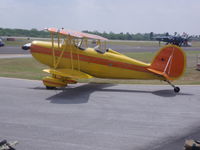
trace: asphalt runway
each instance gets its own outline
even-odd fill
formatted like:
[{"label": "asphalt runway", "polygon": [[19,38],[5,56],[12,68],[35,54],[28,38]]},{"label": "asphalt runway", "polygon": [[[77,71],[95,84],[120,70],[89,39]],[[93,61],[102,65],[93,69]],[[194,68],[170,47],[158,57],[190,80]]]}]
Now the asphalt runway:
[{"label": "asphalt runway", "polygon": [[[121,53],[132,52],[155,52],[159,50],[161,48],[159,47],[136,47],[125,45],[108,45],[107,47],[117,51]],[[31,52],[23,50],[22,51],[21,47],[10,47],[4,46],[6,47],[0,47],[0,54],[28,54]],[[200,47],[184,47],[182,48],[186,51],[200,51]]]},{"label": "asphalt runway", "polygon": [[57,90],[46,90],[40,80],[38,81],[4,78],[0,78],[0,139],[6,139],[9,141],[19,141],[19,145],[16,146],[16,149],[23,150],[56,150],[134,150],[182,150],[183,143],[186,138],[200,138],[200,86],[180,86],[181,90],[180,94],[175,94],[170,86],[166,85],[127,85],[97,84],[93,83],[85,84],[84,83],[72,85],[66,88]]},{"label": "asphalt runway", "polygon": [[3,46],[5,47],[0,47],[0,54],[30,54],[30,52],[28,51],[22,50],[21,47],[11,47]]}]

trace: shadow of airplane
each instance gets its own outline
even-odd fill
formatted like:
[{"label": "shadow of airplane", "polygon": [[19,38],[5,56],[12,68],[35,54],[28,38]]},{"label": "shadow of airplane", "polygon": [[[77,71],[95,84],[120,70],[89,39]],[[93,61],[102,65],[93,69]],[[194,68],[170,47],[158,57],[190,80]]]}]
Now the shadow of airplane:
[{"label": "shadow of airplane", "polygon": [[173,97],[179,95],[184,95],[189,96],[193,94],[179,93],[174,93],[174,91],[172,90],[167,90],[149,91],[134,90],[116,89],[109,89],[106,87],[111,87],[116,85],[114,84],[104,84],[92,83],[88,83],[90,84],[86,84],[73,88],[65,88],[61,89],[60,88],[61,92],[46,99],[47,101],[48,99],[51,103],[62,104],[72,104],[87,103],[89,99],[90,94],[96,91],[108,92],[125,93],[148,93],[163,97]]},{"label": "shadow of airplane", "polygon": [[53,103],[66,104],[71,104],[86,103],[88,102],[90,94],[96,91],[100,91],[105,88],[108,87],[114,86],[114,84],[104,84],[88,83],[90,84],[86,84],[73,88],[69,88],[59,89],[63,91],[59,93],[46,99],[46,100],[50,100],[52,104]]}]

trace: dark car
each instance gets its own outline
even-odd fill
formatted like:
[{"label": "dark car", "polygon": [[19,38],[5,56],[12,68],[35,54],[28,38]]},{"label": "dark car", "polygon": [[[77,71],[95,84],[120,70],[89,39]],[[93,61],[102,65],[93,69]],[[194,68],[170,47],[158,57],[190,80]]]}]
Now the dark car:
[{"label": "dark car", "polygon": [[0,40],[0,47],[3,47],[5,45],[1,39]]}]

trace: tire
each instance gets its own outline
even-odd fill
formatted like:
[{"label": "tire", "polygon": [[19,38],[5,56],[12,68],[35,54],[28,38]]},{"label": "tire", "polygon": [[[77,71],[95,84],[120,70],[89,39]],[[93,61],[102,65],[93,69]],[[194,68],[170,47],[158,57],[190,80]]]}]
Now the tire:
[{"label": "tire", "polygon": [[57,89],[55,88],[57,87],[46,86],[46,89],[51,90]]},{"label": "tire", "polygon": [[175,93],[179,93],[180,89],[179,87],[175,87],[174,90]]}]

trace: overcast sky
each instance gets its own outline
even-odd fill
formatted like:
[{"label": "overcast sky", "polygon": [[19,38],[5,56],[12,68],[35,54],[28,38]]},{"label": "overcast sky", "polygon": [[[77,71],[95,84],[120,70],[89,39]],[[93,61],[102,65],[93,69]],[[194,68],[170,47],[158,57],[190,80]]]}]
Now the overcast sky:
[{"label": "overcast sky", "polygon": [[177,33],[187,32],[185,33],[200,35],[200,0],[0,0],[0,27],[6,28],[18,28],[29,29],[33,28],[42,29],[48,27],[55,27],[59,28],[63,27],[67,29],[78,30],[78,31],[87,30],[93,31],[96,30],[102,32],[104,31],[108,32],[112,31],[116,33],[122,32],[137,33],[145,33],[149,32],[160,33],[168,32],[172,34],[176,31]]}]

